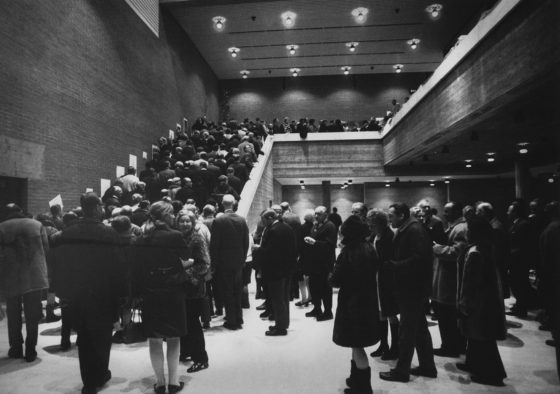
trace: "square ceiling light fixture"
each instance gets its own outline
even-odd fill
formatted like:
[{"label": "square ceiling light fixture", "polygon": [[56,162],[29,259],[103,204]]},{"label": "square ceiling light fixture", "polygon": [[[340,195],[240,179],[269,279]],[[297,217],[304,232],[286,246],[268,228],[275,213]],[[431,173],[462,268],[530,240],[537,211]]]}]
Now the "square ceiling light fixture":
[{"label": "square ceiling light fixture", "polygon": [[290,11],[287,11],[283,13],[282,12],[281,17],[282,23],[284,27],[289,28],[293,28],[295,24],[296,15],[295,13]]},{"label": "square ceiling light fixture", "polygon": [[358,24],[362,24],[366,22],[369,11],[367,8],[362,7],[358,7],[358,8],[353,9],[351,13],[354,18],[354,19]]},{"label": "square ceiling light fixture", "polygon": [[214,29],[220,32],[224,30],[225,26],[226,18],[222,16],[216,16],[212,18],[212,20],[214,24]]}]

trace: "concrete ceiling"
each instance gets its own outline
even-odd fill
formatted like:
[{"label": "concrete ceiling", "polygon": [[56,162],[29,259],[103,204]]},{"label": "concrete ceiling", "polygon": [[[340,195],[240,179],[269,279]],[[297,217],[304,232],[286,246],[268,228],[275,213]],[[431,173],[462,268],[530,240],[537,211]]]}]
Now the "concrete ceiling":
[{"label": "concrete ceiling", "polygon": [[[467,1],[437,0],[443,7],[441,15],[434,20],[425,8],[436,1],[430,0],[302,0],[297,1],[189,0],[161,0],[162,6],[167,7],[192,40],[219,79],[236,79],[241,77],[240,70],[250,70],[250,78],[261,77],[283,77],[291,75],[290,68],[299,68],[301,76],[342,74],[341,66],[352,66],[352,74],[383,73],[392,73],[394,64],[403,64],[403,72],[432,72],[441,62],[446,52],[456,41],[458,36],[470,30],[482,12],[495,2],[491,0],[471,0]],[[369,10],[366,21],[362,24],[357,23],[351,13],[356,7],[364,7]],[[281,16],[286,10],[296,14],[294,27],[290,28],[283,27]],[[217,32],[211,19],[216,16],[224,16],[227,20],[223,31]],[[406,41],[416,37],[422,41],[414,51]],[[287,44],[295,44],[299,46],[295,55],[289,55]],[[234,59],[227,50],[232,46],[240,49],[239,55]],[[346,45],[349,42],[359,42],[356,50],[352,53]]]}]

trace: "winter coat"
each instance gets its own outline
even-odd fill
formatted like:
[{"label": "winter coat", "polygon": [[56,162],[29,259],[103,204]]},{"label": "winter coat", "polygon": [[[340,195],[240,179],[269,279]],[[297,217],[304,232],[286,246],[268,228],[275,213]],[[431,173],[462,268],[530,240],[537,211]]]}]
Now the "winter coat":
[{"label": "winter coat", "polygon": [[484,340],[504,340],[506,335],[504,306],[499,272],[493,259],[491,249],[484,252],[476,246],[470,246],[466,254],[464,265],[460,281],[458,300],[459,320],[459,326],[463,334],[467,339]]},{"label": "winter coat", "polygon": [[373,345],[379,341],[380,329],[379,321],[376,276],[379,265],[379,261],[373,247],[365,241],[360,241],[345,246],[338,257],[330,281],[332,286],[340,288],[338,295],[338,304],[334,323],[333,336],[333,342],[340,346],[361,348]]},{"label": "winter coat", "polygon": [[297,259],[296,239],[292,228],[287,224],[281,221],[277,221],[270,226],[266,228],[263,234],[260,248],[255,251],[255,254],[261,262],[261,266],[263,278],[269,281],[287,278],[293,273]]},{"label": "winter coat", "polygon": [[195,228],[189,235],[184,238],[188,249],[188,257],[194,259],[194,264],[186,269],[186,299],[194,299],[203,298],[206,293],[206,277],[210,269],[210,259],[207,241]]},{"label": "winter coat", "polygon": [[337,231],[335,225],[328,220],[321,224],[315,224],[311,232],[311,237],[315,239],[316,243],[309,248],[310,252],[309,269],[310,274],[318,274],[331,272],[336,259],[335,253],[337,240]]},{"label": "winter coat", "polygon": [[467,233],[467,224],[462,217],[452,223],[446,232],[447,241],[445,245],[437,244],[433,246],[433,251],[436,258],[434,264],[432,286],[432,299],[437,302],[446,305],[456,305],[457,299],[457,263],[460,256],[466,251],[467,243],[466,237]]},{"label": "winter coat", "polygon": [[45,289],[49,287],[47,271],[46,257],[49,247],[47,235],[44,226],[38,221],[15,214],[8,217],[4,222],[0,223],[0,290],[6,297],[10,297],[24,294],[34,291]]},{"label": "winter coat", "polygon": [[247,224],[244,218],[232,212],[228,211],[214,220],[211,229],[211,233],[210,252],[212,265],[216,272],[234,272],[243,268],[246,258],[249,245],[249,232]]},{"label": "winter coat", "polygon": [[412,298],[425,297],[429,296],[431,287],[433,256],[431,243],[432,242],[425,228],[416,219],[410,218],[401,225],[395,234],[394,243],[395,256],[393,262],[396,272],[396,278],[397,298],[404,300]]},{"label": "winter coat", "polygon": [[398,314],[398,307],[396,301],[396,284],[395,271],[392,265],[383,263],[393,260],[394,256],[394,251],[393,240],[394,234],[390,227],[386,227],[380,235],[375,238],[373,244],[380,261],[380,267],[377,278],[379,303],[379,308],[382,315],[387,317]]}]

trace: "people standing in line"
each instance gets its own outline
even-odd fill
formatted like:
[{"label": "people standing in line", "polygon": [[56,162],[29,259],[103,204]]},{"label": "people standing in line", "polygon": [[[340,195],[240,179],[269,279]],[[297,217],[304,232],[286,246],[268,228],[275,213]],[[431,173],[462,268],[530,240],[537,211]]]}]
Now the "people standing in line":
[{"label": "people standing in line", "polygon": [[444,207],[444,216],[449,226],[445,232],[447,241],[443,244],[434,243],[433,248],[434,256],[436,257],[433,271],[432,292],[431,298],[435,304],[438,319],[438,323],[441,339],[441,347],[434,350],[434,355],[442,357],[457,357],[465,351],[466,343],[459,330],[457,323],[457,273],[459,260],[463,261],[464,254],[467,246],[467,225],[462,215],[462,206],[456,202],[448,202]]},{"label": "people standing in line", "polygon": [[[133,270],[133,294],[142,298],[142,319],[143,329],[148,339],[151,364],[156,376],[155,393],[162,394],[166,392],[166,382],[164,370],[164,361],[167,360],[168,373],[167,392],[172,394],[182,390],[184,383],[179,381],[178,370],[180,354],[180,338],[187,334],[186,299],[185,295],[186,269],[194,266],[194,260],[189,258],[188,249],[181,232],[172,229],[174,221],[174,210],[172,205],[163,201],[159,201],[150,206],[149,219],[144,228],[144,234],[136,240],[132,252]],[[167,345],[166,357],[164,356],[163,343],[164,338]]]},{"label": "people standing in line", "polygon": [[109,363],[113,328],[118,328],[119,298],[127,295],[125,281],[125,263],[118,234],[113,228],[102,223],[103,213],[103,205],[101,200],[95,193],[89,192],[81,196],[82,219],[67,227],[53,237],[55,268],[53,285],[57,296],[65,300],[67,304],[65,314],[69,315],[72,328],[78,333],[77,340],[81,377],[84,384],[82,394],[94,393],[112,378]]},{"label": "people standing in line", "polygon": [[[37,356],[36,348],[38,337],[38,326],[42,316],[42,309],[41,296],[43,291],[49,288],[46,257],[49,249],[49,242],[45,228],[39,221],[26,217],[18,205],[11,203],[5,207],[6,219],[0,223],[0,291],[6,296],[6,306],[9,342],[8,358],[24,358],[28,362],[34,362]],[[25,353],[23,347],[24,342],[22,334],[22,304],[25,317],[26,332],[25,347]]]},{"label": "people standing in line", "polygon": [[216,218],[212,225],[210,250],[211,260],[215,270],[215,277],[222,293],[225,309],[225,319],[224,328],[232,330],[241,329],[243,322],[241,301],[243,285],[242,272],[249,246],[249,231],[245,219],[234,212],[235,198],[231,195],[227,194],[223,196],[222,203],[224,210],[224,214]]},{"label": "people standing in line", "polygon": [[[531,240],[529,224],[527,220],[527,210],[523,201],[518,200],[511,203],[507,212],[508,216],[512,222],[509,232],[511,249],[510,254],[510,281],[512,293],[516,299],[516,303],[507,314],[522,318],[526,318],[529,305],[529,299],[531,292],[529,281],[529,270],[531,255],[530,240]],[[534,259],[538,256],[532,256]]]},{"label": "people standing in line", "polygon": [[545,212],[550,222],[541,235],[539,242],[541,261],[543,296],[545,303],[545,308],[550,318],[550,326],[556,351],[556,363],[558,376],[560,380],[560,277],[560,206],[557,200],[546,205]]},{"label": "people standing in line", "polygon": [[337,231],[335,225],[327,219],[328,212],[325,206],[318,206],[315,210],[315,223],[311,232],[311,235],[304,238],[304,242],[310,246],[310,289],[314,307],[312,311],[306,313],[306,317],[314,317],[319,321],[329,320],[333,318],[332,309],[332,289],[328,283],[328,276],[332,271],[335,260],[335,254],[337,239]]},{"label": "people standing in line", "polygon": [[[393,268],[390,264],[383,264],[394,259],[394,255],[393,242],[394,234],[389,225],[387,215],[383,210],[377,209],[373,209],[367,212],[367,220],[371,233],[368,240],[373,246],[379,258],[380,264],[377,276],[378,304],[378,308],[380,316],[380,344],[376,351],[369,354],[373,357],[381,357],[382,360],[394,360],[398,358],[399,321],[397,316],[398,312],[398,307],[396,301],[396,291],[395,272]],[[391,339],[391,347],[388,346],[388,325],[390,325]]]},{"label": "people standing in line", "polygon": [[196,231],[197,221],[196,215],[191,211],[181,210],[176,218],[176,228],[180,231],[187,246],[188,259],[185,265],[186,279],[185,287],[186,293],[186,312],[187,334],[181,337],[180,346],[180,361],[186,361],[187,357],[191,357],[193,364],[186,371],[190,373],[195,372],[208,368],[208,355],[206,351],[204,335],[201,324],[201,318],[204,306],[207,301],[205,297],[206,291],[206,283],[205,278],[210,269],[210,258],[207,242],[200,233]]},{"label": "people standing in line", "polygon": [[265,227],[261,242],[259,246],[254,245],[254,251],[261,263],[262,274],[268,290],[269,299],[266,301],[271,303],[272,308],[275,320],[275,325],[268,328],[270,329],[264,333],[268,336],[280,336],[287,335],[290,319],[289,307],[290,289],[290,278],[294,271],[297,258],[296,238],[292,229],[288,224],[283,223],[273,209],[268,209],[261,215],[261,219]]},{"label": "people standing in line", "polygon": [[299,290],[302,299],[294,305],[299,306],[303,306],[307,307],[311,301],[311,294],[309,284],[309,268],[310,248],[312,247],[304,242],[305,237],[310,236],[313,227],[314,219],[314,213],[312,209],[304,213],[304,222],[301,227],[300,239],[298,243],[299,251],[299,258],[297,266],[297,274]]},{"label": "people standing in line", "polygon": [[373,393],[371,386],[371,371],[366,353],[364,348],[373,345],[378,342],[380,335],[380,329],[379,316],[377,312],[378,302],[376,279],[376,274],[379,267],[379,261],[372,245],[366,242],[361,220],[355,216],[351,216],[342,224],[341,231],[343,248],[336,261],[330,281],[331,285],[340,289],[338,293],[338,302],[333,331],[333,342],[339,346],[352,348],[351,373],[346,382],[349,388],[344,392],[359,394]]},{"label": "people standing in line", "polygon": [[463,269],[459,273],[458,309],[459,315],[459,323],[463,334],[467,339],[466,360],[464,364],[457,364],[458,368],[471,373],[471,381],[485,385],[504,386],[503,380],[506,374],[498,349],[496,341],[505,339],[506,335],[504,305],[499,272],[493,257],[492,228],[486,220],[475,216],[468,220],[468,230],[467,237],[469,245],[464,261]]},{"label": "people standing in line", "polygon": [[[394,240],[395,259],[386,264],[393,264],[396,274],[397,302],[400,314],[399,341],[399,357],[396,367],[388,372],[379,373],[381,379],[391,381],[408,382],[410,374],[434,378],[438,376],[434,361],[432,340],[429,332],[423,307],[430,293],[433,257],[430,237],[422,225],[415,219],[410,217],[410,209],[405,203],[393,203],[389,209],[389,219],[393,228],[397,228]],[[415,348],[418,354],[419,366],[411,369],[411,364]]]}]

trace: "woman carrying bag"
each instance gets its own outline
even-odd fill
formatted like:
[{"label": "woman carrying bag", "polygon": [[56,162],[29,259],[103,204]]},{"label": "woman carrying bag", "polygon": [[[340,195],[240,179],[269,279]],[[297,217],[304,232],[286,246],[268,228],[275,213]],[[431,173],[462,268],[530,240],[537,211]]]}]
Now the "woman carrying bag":
[{"label": "woman carrying bag", "polygon": [[149,218],[144,227],[144,234],[135,241],[133,252],[133,275],[135,295],[142,297],[142,321],[145,334],[148,338],[151,362],[156,376],[154,387],[155,393],[162,394],[166,392],[166,383],[164,371],[163,339],[167,344],[168,383],[167,392],[171,394],[181,391],[185,382],[179,382],[177,372],[179,362],[180,346],[180,337],[186,335],[187,331],[185,296],[185,286],[186,276],[184,266],[188,257],[188,250],[185,242],[180,232],[171,228],[174,218],[172,205],[163,201],[158,201],[152,205],[149,211]]}]

